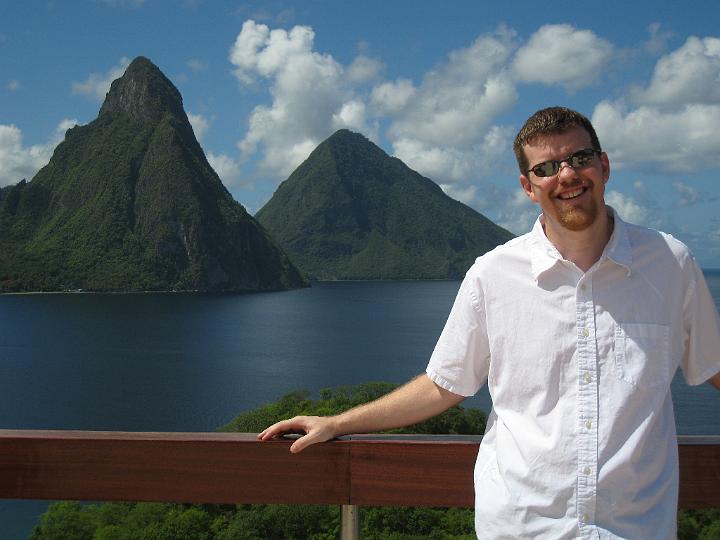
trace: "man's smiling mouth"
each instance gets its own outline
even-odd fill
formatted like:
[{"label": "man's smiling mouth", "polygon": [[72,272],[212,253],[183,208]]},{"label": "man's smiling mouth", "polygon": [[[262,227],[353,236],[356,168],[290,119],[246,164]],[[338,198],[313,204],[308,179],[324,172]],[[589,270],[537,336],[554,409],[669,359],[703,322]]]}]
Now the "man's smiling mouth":
[{"label": "man's smiling mouth", "polygon": [[561,194],[557,197],[563,200],[567,200],[575,198],[579,196],[584,193],[585,189],[586,188],[580,187],[576,189]]}]

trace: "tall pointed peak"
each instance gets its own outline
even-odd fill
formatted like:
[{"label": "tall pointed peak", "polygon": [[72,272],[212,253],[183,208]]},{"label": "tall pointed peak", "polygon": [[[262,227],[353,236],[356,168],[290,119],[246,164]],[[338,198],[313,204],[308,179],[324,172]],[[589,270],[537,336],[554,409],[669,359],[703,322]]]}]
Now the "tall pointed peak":
[{"label": "tall pointed peak", "polygon": [[123,76],[113,82],[100,111],[100,115],[110,113],[123,112],[136,119],[144,122],[158,120],[166,111],[184,116],[182,98],[178,90],[166,76],[147,58],[141,56],[134,59],[127,68]]},{"label": "tall pointed peak", "polygon": [[344,128],[338,130],[319,145],[330,145],[334,146],[339,145],[371,145],[375,146],[367,137],[362,134]]}]

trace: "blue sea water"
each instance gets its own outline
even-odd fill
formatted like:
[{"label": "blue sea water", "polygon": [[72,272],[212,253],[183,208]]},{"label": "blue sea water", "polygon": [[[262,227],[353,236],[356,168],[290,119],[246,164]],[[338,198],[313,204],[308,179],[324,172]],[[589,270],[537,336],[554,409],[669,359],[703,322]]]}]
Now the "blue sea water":
[{"label": "blue sea water", "polygon": [[[423,371],[457,291],[459,282],[412,281],[404,282],[349,282],[319,283],[308,289],[287,292],[243,295],[199,294],[65,294],[0,296],[0,429],[70,429],[136,431],[213,431],[241,411],[270,402],[297,388],[315,392],[326,387],[380,380],[401,383]],[[720,394],[708,385],[689,388],[678,375],[672,385],[679,434],[720,434]],[[25,539],[47,503],[40,501],[0,501],[0,539]],[[706,271],[706,279],[716,302],[720,306],[720,271]],[[486,390],[465,405],[491,409]]]}]

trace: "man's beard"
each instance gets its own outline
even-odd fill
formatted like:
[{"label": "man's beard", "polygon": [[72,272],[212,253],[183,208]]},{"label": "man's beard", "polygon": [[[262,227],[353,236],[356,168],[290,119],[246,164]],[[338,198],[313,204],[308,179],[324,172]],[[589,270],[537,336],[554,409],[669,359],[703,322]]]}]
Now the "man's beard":
[{"label": "man's beard", "polygon": [[[564,205],[562,202],[557,207],[557,219],[560,225],[568,230],[575,231],[581,231],[587,229],[596,221],[598,213],[598,206],[596,200],[590,197],[588,202],[581,206]],[[594,183],[590,182],[588,186],[588,191],[592,192],[594,189]]]}]

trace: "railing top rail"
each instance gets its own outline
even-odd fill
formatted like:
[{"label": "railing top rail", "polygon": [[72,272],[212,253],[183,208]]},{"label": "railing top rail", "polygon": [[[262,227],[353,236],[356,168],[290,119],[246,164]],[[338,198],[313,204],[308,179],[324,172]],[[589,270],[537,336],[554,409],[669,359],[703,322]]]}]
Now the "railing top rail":
[{"label": "railing top rail", "polygon": [[[0,438],[10,438],[80,439],[141,440],[210,441],[257,442],[257,436],[253,433],[221,432],[134,432],[112,431],[64,430],[10,429],[0,429]],[[483,435],[435,434],[356,434],[340,437],[333,442],[369,442],[373,441],[396,442],[404,444],[417,442],[422,443],[430,443],[434,442],[445,443],[462,443],[479,444]],[[720,445],[720,435],[677,435],[678,445]],[[297,436],[287,436],[285,440],[291,440]]]},{"label": "railing top rail", "polygon": [[[132,432],[28,430],[0,430],[0,498],[187,502],[204,503],[287,503],[472,507],[473,503],[473,469],[480,437],[396,435],[355,435],[325,444],[314,445],[295,455],[289,453],[290,440],[257,441],[255,434],[237,433]],[[680,506],[684,508],[720,507],[720,437],[714,436],[680,437],[679,450],[681,473]]]}]

